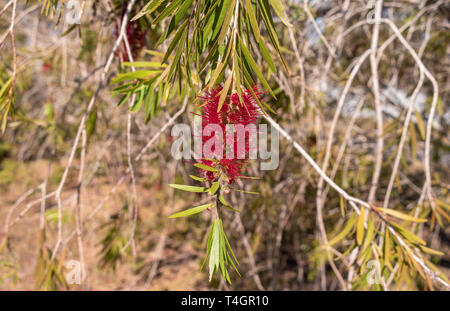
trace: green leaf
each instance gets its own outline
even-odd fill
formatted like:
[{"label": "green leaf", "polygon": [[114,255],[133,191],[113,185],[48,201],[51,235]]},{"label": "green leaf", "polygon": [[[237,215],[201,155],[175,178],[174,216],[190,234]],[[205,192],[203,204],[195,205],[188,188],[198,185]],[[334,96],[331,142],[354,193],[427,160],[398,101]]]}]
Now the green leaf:
[{"label": "green leaf", "polygon": [[258,192],[254,192],[242,190],[234,188],[228,188],[235,191],[246,193],[249,194],[259,195],[259,194]]},{"label": "green leaf", "polygon": [[429,254],[433,255],[442,256],[444,255],[444,253],[427,247],[420,245],[422,246],[419,246],[422,251]]},{"label": "green leaf", "polygon": [[6,84],[5,82],[0,90],[0,98],[2,98],[5,93],[6,95],[6,90],[8,90],[10,85],[12,81],[12,78],[9,78],[6,82]]},{"label": "green leaf", "polygon": [[364,241],[360,249],[361,250],[358,256],[358,259],[361,260],[363,259],[365,251],[366,249],[369,253],[371,251],[367,250],[370,249],[370,245],[373,240],[375,236],[375,226],[374,221],[372,217],[369,217],[368,219],[368,223],[367,227],[366,234]]},{"label": "green leaf", "polygon": [[450,205],[438,199],[434,199],[435,203],[444,208],[450,211]]},{"label": "green leaf", "polygon": [[364,223],[365,219],[364,206],[362,206],[360,210],[360,214],[358,219],[357,230],[357,234],[356,238],[358,245],[361,245],[364,235]]},{"label": "green leaf", "polygon": [[232,207],[228,205],[224,205],[224,207],[234,212],[240,213],[240,211],[236,209],[235,209]]},{"label": "green leaf", "polygon": [[275,73],[277,73],[277,70],[274,62],[263,40],[261,38],[258,42],[259,47],[262,55],[268,64],[270,69]]},{"label": "green leaf", "polygon": [[375,236],[375,225],[374,221],[372,217],[369,217],[368,222],[366,234],[363,245],[361,249],[364,249],[368,247],[373,240]]},{"label": "green leaf", "polygon": [[406,239],[411,243],[416,244],[422,245],[422,246],[426,245],[426,242],[421,239],[411,232],[407,230],[399,225],[393,222],[389,223]]},{"label": "green leaf", "polygon": [[417,123],[422,139],[425,140],[425,128],[423,120],[420,113],[415,109],[414,108],[414,113],[416,117],[417,121]]},{"label": "green leaf", "polygon": [[400,219],[412,222],[419,222],[419,223],[428,221],[426,220],[428,219],[420,218],[416,218],[412,216],[402,213],[396,210],[385,208],[379,208],[377,209],[384,213]]},{"label": "green leaf", "polygon": [[153,21],[153,24],[157,24],[167,17],[173,14],[175,11],[179,6],[182,1],[183,0],[174,0],[171,4],[166,7]]},{"label": "green leaf", "polygon": [[241,49],[243,53],[244,57],[257,76],[258,78],[264,86],[275,99],[276,99],[276,97],[266,80],[261,72],[250,54],[250,53],[245,45],[246,44],[240,44]]},{"label": "green leaf", "polygon": [[145,15],[151,14],[153,12],[166,0],[153,0],[155,1],[150,0],[141,10],[138,14],[131,19],[131,21],[137,20],[139,18]]},{"label": "green leaf", "polygon": [[198,163],[194,164],[195,167],[208,171],[214,172],[218,172],[218,170],[214,168],[204,164]]},{"label": "green leaf", "polygon": [[228,32],[228,29],[230,25],[231,19],[232,16],[233,18],[234,10],[234,9],[236,5],[236,0],[231,0],[231,2],[229,5],[228,9],[226,10],[222,25],[220,29],[219,37],[217,39],[217,43],[220,45],[223,41]]},{"label": "green leaf", "polygon": [[259,42],[261,41],[261,37],[260,32],[253,7],[251,3],[251,0],[245,0],[245,3],[247,12],[250,22],[251,27],[256,41]]},{"label": "green leaf", "polygon": [[261,14],[266,27],[266,29],[268,33],[271,40],[272,44],[277,52],[284,67],[287,73],[289,73],[289,69],[288,68],[285,60],[281,53],[280,46],[276,31],[274,25],[272,17],[270,11],[268,0],[258,0]]},{"label": "green leaf", "polygon": [[269,0],[275,12],[282,22],[288,27],[292,27],[292,25],[288,20],[285,14],[285,10],[281,0]]},{"label": "green leaf", "polygon": [[206,204],[195,207],[182,211],[176,213],[168,217],[171,218],[175,218],[184,217],[199,213],[205,210],[210,207],[211,207],[215,206],[211,203],[207,203],[209,204]]},{"label": "green leaf", "polygon": [[228,60],[228,58],[231,52],[232,46],[231,42],[228,42],[228,43],[225,55],[222,60],[217,66],[214,71],[214,73],[212,76],[211,80],[208,84],[209,87],[213,87],[215,85],[219,78],[221,73],[222,73],[225,66]]},{"label": "green leaf", "polygon": [[235,212],[241,213],[240,212],[240,211],[231,207],[227,202],[223,196],[224,195],[219,195],[219,200],[223,205],[225,207]]},{"label": "green leaf", "polygon": [[212,240],[209,258],[209,281],[211,281],[213,275],[219,265],[220,255],[220,233],[219,224],[220,220],[216,219],[215,224],[212,229],[213,230],[212,235]]},{"label": "green leaf", "polygon": [[123,65],[127,67],[147,67],[160,68],[164,68],[168,66],[166,64],[162,64],[162,62],[157,62],[141,61],[138,61],[134,62],[123,62]]},{"label": "green leaf", "polygon": [[168,76],[168,80],[170,81],[174,72],[175,68],[176,68],[180,61],[181,56],[185,42],[187,33],[187,30],[184,31],[177,49],[177,51],[171,64],[169,68],[170,68]]},{"label": "green leaf", "polygon": [[345,207],[345,201],[343,197],[344,196],[340,196],[340,208],[341,214],[344,218],[345,214],[346,205]]},{"label": "green leaf", "polygon": [[206,192],[208,189],[204,187],[193,186],[176,184],[169,184],[170,187],[181,190],[191,192]]},{"label": "green leaf", "polygon": [[93,133],[94,133],[96,128],[97,114],[97,107],[94,107],[90,114],[89,114],[88,118],[86,122],[86,133],[88,137],[91,137]]},{"label": "green leaf", "polygon": [[70,26],[69,25],[68,29],[63,32],[59,37],[63,37],[67,35],[72,32],[75,28],[79,26],[78,24],[74,24]]},{"label": "green leaf", "polygon": [[178,27],[179,22],[180,22],[185,15],[188,10],[191,6],[193,2],[193,0],[183,0],[183,2],[182,4],[175,15],[174,18],[171,22],[175,23],[174,24],[173,26]]},{"label": "green leaf", "polygon": [[145,85],[141,85],[136,93],[139,93],[139,96],[135,98],[135,100],[133,104],[130,108],[130,111],[135,112],[139,111],[140,108],[144,98],[145,93],[145,89],[146,89]]},{"label": "green leaf", "polygon": [[220,111],[225,100],[228,94],[229,88],[230,88],[233,75],[231,74],[230,74],[226,81],[222,90],[221,91],[219,100],[218,105],[217,112],[219,112]]},{"label": "green leaf", "polygon": [[[178,8],[175,14],[172,18],[167,29],[157,42],[156,47],[158,47],[161,43],[165,41],[165,39],[171,35],[175,30],[180,28],[179,24],[182,19],[185,15],[187,11],[190,7],[193,1],[194,0],[184,0],[182,5]],[[185,23],[187,23],[191,20],[187,19],[186,18]]]},{"label": "green leaf", "polygon": [[120,74],[111,81],[113,84],[121,82],[126,80],[130,80],[148,78],[155,75],[156,74],[161,73],[161,70],[138,70],[134,72],[129,72]]},{"label": "green leaf", "polygon": [[219,195],[219,197],[218,197],[220,202],[224,205],[229,205],[223,195]]},{"label": "green leaf", "polygon": [[191,178],[197,181],[201,181],[202,182],[206,181],[206,178],[203,177],[199,177],[194,175],[189,175]]},{"label": "green leaf", "polygon": [[219,181],[217,181],[213,183],[209,190],[209,193],[212,195],[214,195],[217,191],[219,189],[220,185]]},{"label": "green leaf", "polygon": [[276,112],[268,105],[263,101],[258,98],[251,85],[244,79],[244,83],[246,87],[250,92],[253,98],[254,98],[258,105],[261,109],[264,114],[266,114],[265,110],[263,109],[265,108],[271,112],[271,113],[276,114]]},{"label": "green leaf", "polygon": [[179,41],[182,35],[185,34],[185,28],[186,30],[188,20],[186,20],[180,27],[176,34],[175,35],[167,50],[161,63],[164,63],[169,57],[172,52]]},{"label": "green leaf", "polygon": [[214,221],[211,226],[208,238],[207,247],[206,255],[204,259],[203,258],[202,263],[200,269],[201,270],[203,270],[203,268],[206,262],[206,259],[209,257],[211,250],[213,236],[214,228],[216,224],[216,222]]},{"label": "green leaf", "polygon": [[351,214],[351,215],[345,226],[343,230],[332,239],[328,242],[328,246],[331,246],[335,244],[341,240],[349,234],[352,229],[353,228],[356,221],[356,219],[354,216],[354,214]]},{"label": "green leaf", "polygon": [[391,250],[391,242],[389,229],[385,231],[384,242],[384,262],[385,266],[389,265],[390,254]]}]

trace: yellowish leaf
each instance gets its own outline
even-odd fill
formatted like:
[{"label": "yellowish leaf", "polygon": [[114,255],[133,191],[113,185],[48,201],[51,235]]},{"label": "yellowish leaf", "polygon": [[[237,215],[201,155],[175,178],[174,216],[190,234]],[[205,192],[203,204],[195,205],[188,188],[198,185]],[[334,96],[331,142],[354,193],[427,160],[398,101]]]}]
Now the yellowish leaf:
[{"label": "yellowish leaf", "polygon": [[421,222],[419,223],[425,222],[428,220],[424,218],[416,218],[410,215],[406,214],[403,213],[396,210],[385,208],[378,208],[380,211],[391,216],[404,220],[412,222]]},{"label": "yellowish leaf", "polygon": [[357,230],[356,238],[358,245],[361,245],[364,235],[364,227],[365,217],[364,206],[362,206],[360,210],[360,214],[358,219]]}]

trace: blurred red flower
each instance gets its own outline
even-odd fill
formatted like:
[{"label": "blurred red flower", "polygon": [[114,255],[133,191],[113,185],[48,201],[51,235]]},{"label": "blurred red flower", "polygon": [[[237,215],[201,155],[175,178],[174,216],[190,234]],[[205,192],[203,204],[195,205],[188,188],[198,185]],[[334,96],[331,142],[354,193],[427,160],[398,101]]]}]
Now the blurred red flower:
[{"label": "blurred red flower", "polygon": [[[214,132],[209,135],[204,135],[206,127],[213,124],[220,126],[222,133],[226,133],[226,124],[246,126],[250,124],[256,124],[261,114],[261,111],[257,103],[250,90],[246,89],[241,93],[242,103],[237,93],[234,93],[226,98],[220,110],[218,108],[222,87],[220,85],[215,89],[209,90],[201,97],[202,103],[201,107],[202,115],[202,146],[216,134]],[[239,141],[235,130],[232,137],[228,135],[224,135],[222,143],[222,153],[223,157],[220,159],[201,159],[200,163],[216,168],[226,176],[229,184],[233,183],[238,178],[242,176],[241,172],[244,166],[247,162],[248,156],[251,148],[256,148],[256,145],[249,141],[250,132],[245,131],[244,154],[237,155]],[[217,174],[213,172],[204,170],[205,177],[209,180],[215,180]],[[227,148],[233,148],[234,152],[234,156],[230,158],[225,157]],[[257,87],[253,87],[253,91],[259,99],[263,92],[258,91]]]}]

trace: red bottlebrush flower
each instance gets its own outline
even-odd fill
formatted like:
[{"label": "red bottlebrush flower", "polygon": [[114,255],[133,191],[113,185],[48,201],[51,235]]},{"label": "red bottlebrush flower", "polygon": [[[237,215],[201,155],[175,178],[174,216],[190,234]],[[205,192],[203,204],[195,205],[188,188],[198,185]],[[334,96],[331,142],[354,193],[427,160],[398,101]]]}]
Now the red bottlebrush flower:
[{"label": "red bottlebrush flower", "polygon": [[45,73],[49,72],[52,68],[51,64],[47,62],[46,62],[44,63],[43,63],[42,67],[42,71]]},{"label": "red bottlebrush flower", "polygon": [[[147,30],[137,21],[133,21],[128,23],[126,29],[126,33],[131,53],[134,60],[139,56],[140,51],[145,47]],[[121,57],[125,62],[130,61],[124,40],[121,45],[116,52],[116,56]],[[120,24],[122,20],[123,16],[125,12],[125,8],[123,8],[120,18],[116,21],[114,34],[116,39],[118,38],[120,31]]]},{"label": "red bottlebrush flower", "polygon": [[[224,136],[222,139],[222,150],[217,150],[222,157],[210,159],[201,159],[200,163],[213,167],[226,176],[229,184],[233,183],[238,178],[242,176],[241,172],[248,158],[249,154],[251,148],[257,148],[249,142],[250,134],[247,130],[245,133],[245,141],[243,142],[238,139],[238,135],[236,126],[233,136],[226,135],[226,128],[227,124],[238,125],[242,125],[244,128],[251,124],[255,124],[261,114],[260,109],[250,91],[247,89],[241,93],[242,103],[238,94],[234,93],[226,98],[219,112],[218,107],[222,87],[218,86],[217,88],[207,91],[205,95],[201,97],[202,103],[202,146],[216,134],[213,132],[209,135],[205,135],[205,128],[212,125],[219,126]],[[215,172],[205,171],[205,177],[209,180],[213,180],[217,177]],[[234,150],[234,156],[231,158],[227,158],[227,148]],[[262,94],[255,86],[253,90],[258,97]],[[237,152],[243,149],[243,153],[238,154]],[[214,153],[216,150],[210,150]]]}]

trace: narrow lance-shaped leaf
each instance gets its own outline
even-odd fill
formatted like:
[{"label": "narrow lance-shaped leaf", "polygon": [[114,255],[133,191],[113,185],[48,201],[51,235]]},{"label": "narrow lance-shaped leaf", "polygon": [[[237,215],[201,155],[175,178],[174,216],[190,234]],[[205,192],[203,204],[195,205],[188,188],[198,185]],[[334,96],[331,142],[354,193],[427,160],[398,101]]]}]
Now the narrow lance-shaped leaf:
[{"label": "narrow lance-shaped leaf", "polygon": [[140,61],[135,61],[137,62],[123,62],[123,65],[129,67],[147,67],[160,68],[164,68],[168,66],[166,64],[162,64],[159,62]]},{"label": "narrow lance-shaped leaf", "polygon": [[391,216],[404,220],[412,222],[425,222],[428,220],[424,218],[417,218],[403,213],[396,210],[391,209],[387,208],[378,208],[380,211]]},{"label": "narrow lance-shaped leaf", "polygon": [[340,196],[340,208],[341,214],[344,218],[345,214],[345,201],[343,197],[344,196]]},{"label": "narrow lance-shaped leaf", "polygon": [[417,236],[416,235],[397,224],[393,222],[389,223],[407,240],[411,243],[419,244],[424,246],[425,244],[426,246],[426,242],[421,239]]},{"label": "narrow lance-shaped leaf", "polygon": [[154,0],[152,1],[150,0],[141,10],[138,14],[131,19],[131,21],[137,20],[139,18],[145,15],[151,14],[153,12],[166,0]]},{"label": "narrow lance-shaped leaf", "polygon": [[240,44],[240,47],[243,53],[243,56],[250,66],[254,71],[258,78],[264,86],[275,99],[276,99],[276,97],[266,80],[253,59],[245,44]]},{"label": "narrow lance-shaped leaf", "polygon": [[219,265],[220,255],[220,234],[219,221],[221,220],[216,219],[213,228],[212,242],[211,247],[209,259],[209,281],[211,281],[213,275]]},{"label": "narrow lance-shaped leaf", "polygon": [[354,214],[351,214],[351,215],[345,226],[343,230],[332,239],[328,242],[328,246],[331,246],[335,244],[341,240],[348,235],[353,228],[356,221]]},{"label": "narrow lance-shaped leaf", "polygon": [[187,35],[187,29],[185,29],[182,36],[180,37],[182,38],[179,43],[176,54],[175,54],[173,62],[171,64],[169,72],[168,77],[168,81],[171,81],[174,71],[180,61],[181,56]]},{"label": "narrow lance-shaped leaf", "polygon": [[176,184],[169,184],[170,187],[181,190],[191,192],[206,192],[208,189],[204,187],[193,186]]},{"label": "narrow lance-shaped leaf", "polygon": [[424,252],[432,255],[443,256],[444,254],[443,252],[432,249],[424,246],[420,246],[420,249]]},{"label": "narrow lance-shaped leaf", "polygon": [[211,250],[212,243],[213,237],[214,227],[216,224],[216,222],[214,221],[211,226],[208,238],[207,247],[206,255],[204,259],[203,258],[202,263],[200,269],[201,270],[203,270],[203,268],[210,254]]},{"label": "narrow lance-shaped leaf", "polygon": [[219,195],[219,200],[222,204],[225,207],[235,212],[241,213],[240,212],[240,211],[236,209],[235,209],[229,205],[223,196],[224,195]]},{"label": "narrow lance-shaped leaf", "polygon": [[212,195],[214,195],[217,191],[219,189],[220,185],[219,181],[217,181],[213,183],[209,190],[209,193]]},{"label": "narrow lance-shaped leaf", "polygon": [[292,27],[292,25],[288,20],[285,14],[284,6],[283,5],[281,1],[282,0],[269,0],[275,12],[283,23],[284,24],[289,27]]},{"label": "narrow lance-shaped leaf", "polygon": [[263,39],[261,38],[258,42],[259,47],[262,55],[268,64],[270,69],[275,73],[277,73],[277,70],[274,62],[271,56],[270,55],[269,51],[266,46]]},{"label": "narrow lance-shaped leaf", "polygon": [[286,62],[284,58],[281,53],[280,43],[279,42],[276,31],[274,27],[273,20],[270,11],[269,7],[268,0],[258,0],[259,4],[260,12],[262,13],[261,15],[266,26],[266,28],[272,43],[279,56],[282,63],[287,73],[288,72],[289,74],[289,70]]},{"label": "narrow lance-shaped leaf", "polygon": [[129,72],[120,74],[111,81],[114,85],[114,83],[118,83],[127,80],[140,79],[149,78],[155,75],[156,74],[161,73],[161,70],[138,70],[134,72]]},{"label": "narrow lance-shaped leaf", "polygon": [[194,175],[189,175],[191,178],[197,181],[199,181],[203,182],[207,180],[207,179],[203,177],[199,177]]},{"label": "narrow lance-shaped leaf", "polygon": [[232,12],[232,10],[230,7],[231,0],[224,0],[222,1],[221,2],[222,6],[220,8],[220,13],[216,23],[214,23],[214,27],[215,27],[212,33],[211,38],[214,39],[221,30],[221,26],[224,24],[224,20],[227,13],[228,12],[231,10]]},{"label": "narrow lance-shaped leaf", "polygon": [[178,8],[180,4],[183,0],[175,0],[170,4],[157,16],[153,22],[155,24],[157,24],[167,17],[174,13],[177,8]]},{"label": "narrow lance-shaped leaf", "polygon": [[217,112],[219,112],[220,111],[225,100],[228,94],[229,89],[232,81],[233,74],[230,74],[226,81],[222,90],[221,91],[218,104]]},{"label": "narrow lance-shaped leaf", "polygon": [[364,227],[365,219],[364,206],[362,206],[360,210],[360,214],[358,219],[357,230],[357,234],[356,238],[358,245],[361,245],[364,235]]},{"label": "narrow lance-shaped leaf", "polygon": [[425,128],[423,120],[421,114],[415,109],[414,108],[414,113],[416,117],[417,123],[422,139],[425,140]]},{"label": "narrow lance-shaped leaf", "polygon": [[194,166],[204,170],[214,172],[218,172],[218,170],[214,168],[204,164],[199,163],[195,163],[197,164],[194,164]]},{"label": "narrow lance-shaped leaf", "polygon": [[208,208],[213,206],[212,202],[207,204],[202,205],[192,208],[182,211],[176,213],[168,217],[171,218],[175,218],[184,217],[199,213],[207,209]]},{"label": "narrow lance-shaped leaf", "polygon": [[251,3],[251,0],[245,0],[246,9],[250,22],[251,27],[254,35],[257,42],[259,42],[261,38],[260,32],[253,7]]},{"label": "narrow lance-shaped leaf", "polygon": [[234,13],[236,4],[236,0],[231,0],[231,3],[228,9],[224,18],[223,24],[222,24],[220,33],[217,39],[218,44],[220,45],[224,40],[226,35],[229,31],[229,27],[231,20],[232,17]]}]

